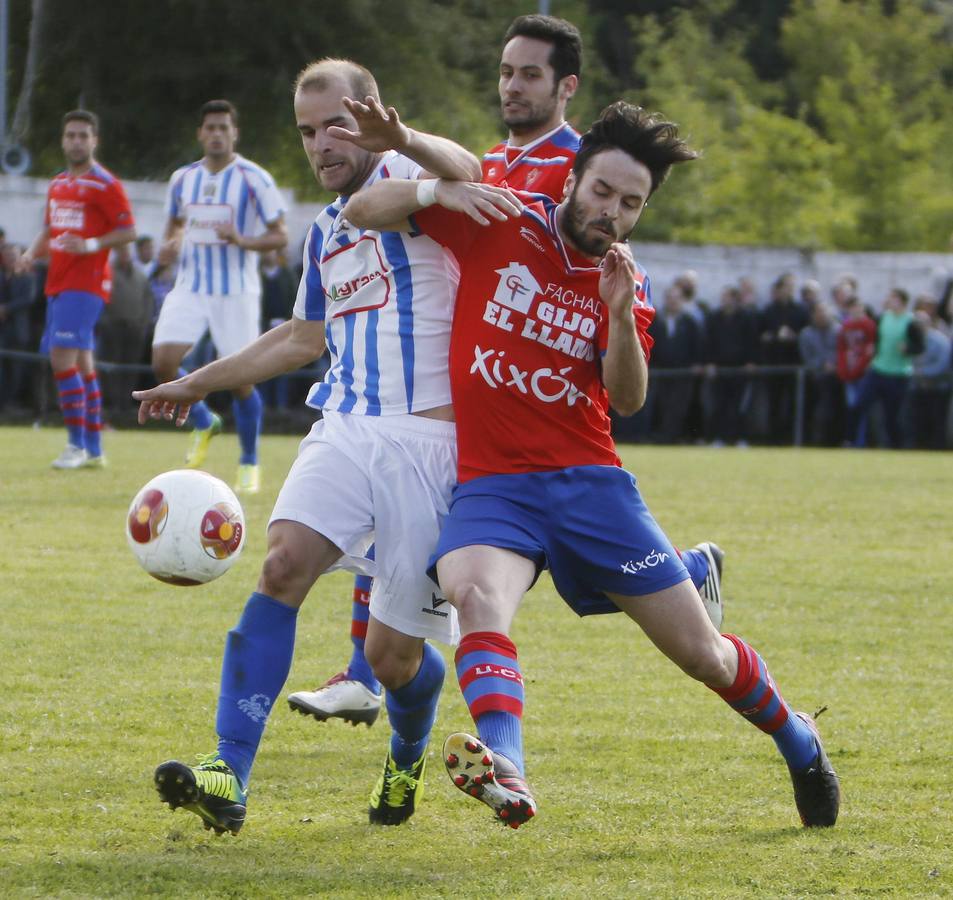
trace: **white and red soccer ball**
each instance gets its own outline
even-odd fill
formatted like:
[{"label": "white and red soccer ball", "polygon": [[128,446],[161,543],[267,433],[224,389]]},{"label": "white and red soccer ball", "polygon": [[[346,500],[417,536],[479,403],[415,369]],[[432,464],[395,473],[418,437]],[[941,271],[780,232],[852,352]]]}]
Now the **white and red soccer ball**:
[{"label": "white and red soccer ball", "polygon": [[126,536],[130,548],[145,571],[161,581],[176,585],[194,585],[208,582],[224,574],[236,561],[244,545],[245,525],[242,508],[233,491],[222,481],[204,472],[196,470],[174,470],[156,476],[140,490],[132,502],[126,520]]}]

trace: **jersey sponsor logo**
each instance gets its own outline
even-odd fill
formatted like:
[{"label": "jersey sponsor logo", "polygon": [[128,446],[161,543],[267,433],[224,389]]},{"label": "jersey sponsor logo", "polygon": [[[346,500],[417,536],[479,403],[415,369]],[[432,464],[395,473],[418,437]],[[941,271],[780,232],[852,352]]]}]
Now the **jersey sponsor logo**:
[{"label": "jersey sponsor logo", "polygon": [[216,227],[233,224],[233,210],[231,206],[226,204],[187,204],[185,211],[185,220],[186,240],[193,244],[204,245],[218,245],[226,243],[216,232]]},{"label": "jersey sponsor logo", "polygon": [[666,561],[670,555],[664,551],[660,553],[653,549],[643,560],[631,560],[621,563],[621,569],[624,574],[635,574],[658,566]]},{"label": "jersey sponsor logo", "polygon": [[513,389],[526,396],[531,396],[544,403],[554,403],[564,400],[568,407],[573,407],[580,400],[591,406],[592,400],[567,377],[573,370],[572,365],[555,370],[549,367],[542,367],[532,371],[506,360],[506,351],[484,350],[478,344],[474,348],[474,359],[468,374],[480,376],[488,386],[495,390],[501,387]]},{"label": "jersey sponsor logo", "polygon": [[528,312],[536,295],[543,290],[528,267],[520,263],[512,262],[506,267],[495,271],[500,277],[493,300],[503,306],[525,314]]},{"label": "jersey sponsor logo", "polygon": [[77,231],[82,231],[84,227],[84,214],[85,208],[84,204],[73,201],[51,200],[50,207],[50,227],[55,229]]},{"label": "jersey sponsor logo", "polygon": [[[534,313],[535,318],[528,316],[524,319],[520,333],[521,337],[554,349],[576,359],[591,360],[595,358],[595,346],[593,341],[598,325],[596,320],[544,301],[539,303]],[[515,324],[511,319],[511,310],[491,301],[487,301],[483,316],[484,321],[507,332],[512,332]]]},{"label": "jersey sponsor logo", "polygon": [[[323,289],[329,302],[340,306],[332,313],[334,318],[382,308],[389,302],[391,291],[391,271],[373,234],[364,234],[355,241],[344,244],[325,254],[320,263],[322,276],[331,287]],[[348,277],[334,277],[340,272]]]}]

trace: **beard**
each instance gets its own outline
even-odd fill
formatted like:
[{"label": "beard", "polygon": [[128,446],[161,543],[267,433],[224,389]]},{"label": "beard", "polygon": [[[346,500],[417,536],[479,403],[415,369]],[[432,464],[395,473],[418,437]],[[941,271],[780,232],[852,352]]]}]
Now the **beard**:
[{"label": "beard", "polygon": [[531,132],[548,123],[554,114],[557,104],[556,100],[558,88],[554,88],[553,92],[548,102],[541,104],[535,104],[529,103],[525,106],[509,112],[505,108],[505,103],[501,103],[501,117],[503,122],[512,133],[518,135]]},{"label": "beard", "polygon": [[[622,239],[609,219],[602,217],[586,220],[584,211],[576,198],[577,189],[575,187],[566,202],[565,213],[562,220],[562,227],[572,244],[584,254],[591,257],[602,258],[613,243]],[[602,235],[587,230],[593,226],[606,229],[612,236]]]}]

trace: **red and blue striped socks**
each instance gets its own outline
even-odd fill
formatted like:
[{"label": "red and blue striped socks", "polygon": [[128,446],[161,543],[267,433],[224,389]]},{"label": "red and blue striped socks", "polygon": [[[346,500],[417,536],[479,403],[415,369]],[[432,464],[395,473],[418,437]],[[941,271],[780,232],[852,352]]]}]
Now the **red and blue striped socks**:
[{"label": "red and blue striped socks", "polygon": [[84,375],[85,401],[85,447],[90,457],[99,457],[102,453],[101,443],[102,421],[102,397],[96,371],[94,370]]},{"label": "red and blue striped socks", "polygon": [[347,677],[360,682],[375,694],[380,694],[381,686],[366,659],[364,649],[369,617],[369,596],[373,581],[370,576],[359,575],[355,577],[353,590],[351,631],[352,653],[346,671]]},{"label": "red and blue striped socks", "polygon": [[772,737],[785,760],[795,770],[805,769],[812,764],[817,754],[815,735],[807,724],[793,713],[782,697],[760,655],[749,645],[735,635],[725,633],[724,637],[734,645],[738,654],[738,672],[734,683],[726,689],[712,688],[737,712],[758,728]]},{"label": "red and blue striped socks", "polygon": [[478,731],[479,736],[490,749],[503,755],[523,774],[524,770],[521,721],[524,701],[524,688],[515,645],[505,634],[494,632],[473,632],[463,637],[455,654],[456,671],[462,692]]},{"label": "red and blue striped socks", "polygon": [[85,447],[85,393],[83,379],[78,368],[74,366],[69,369],[54,373],[57,384],[60,405],[68,435],[68,440],[70,444],[81,449]]}]

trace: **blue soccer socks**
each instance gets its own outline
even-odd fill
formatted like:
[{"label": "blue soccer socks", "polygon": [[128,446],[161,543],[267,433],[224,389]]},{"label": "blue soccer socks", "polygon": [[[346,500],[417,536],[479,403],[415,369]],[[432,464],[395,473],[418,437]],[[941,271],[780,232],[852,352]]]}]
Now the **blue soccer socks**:
[{"label": "blue soccer socks", "polygon": [[85,417],[85,447],[90,457],[100,457],[102,453],[101,441],[102,423],[102,394],[95,370],[84,375]]},{"label": "blue soccer socks", "polygon": [[738,654],[738,672],[734,683],[727,689],[712,688],[736,711],[758,728],[771,736],[788,765],[795,770],[805,769],[812,764],[818,752],[814,733],[806,722],[793,713],[782,697],[767,669],[765,662],[755,650],[735,635],[725,633],[724,637],[734,645]]},{"label": "blue soccer socks", "polygon": [[436,715],[438,699],[445,675],[445,665],[441,654],[430,644],[424,643],[421,664],[414,678],[402,687],[386,691],[386,706],[392,730],[391,745],[391,756],[398,769],[410,769],[420,758],[427,745]]},{"label": "blue soccer socks", "polygon": [[456,673],[464,697],[482,740],[494,751],[500,753],[516,766],[522,776],[524,771],[521,721],[524,701],[523,679],[518,663],[516,647],[505,634],[494,632],[473,632],[463,637],[455,654]]},{"label": "blue soccer socks", "polygon": [[263,405],[258,389],[253,388],[249,396],[243,399],[234,398],[233,403],[233,408],[236,429],[238,434],[241,450],[239,465],[253,465],[258,463],[258,440],[261,429]]},{"label": "blue soccer socks", "polygon": [[235,773],[242,785],[246,785],[268,715],[286,680],[292,661],[298,610],[261,593],[252,592],[237,626],[228,633],[223,663],[216,727],[219,738],[218,753]]},{"label": "blue soccer socks", "polygon": [[71,445],[81,449],[85,448],[85,392],[83,379],[77,367],[54,373],[57,386],[60,407],[68,434],[68,440]]},{"label": "blue soccer socks", "polygon": [[352,615],[351,630],[352,654],[345,673],[348,679],[358,681],[375,694],[380,694],[381,687],[365,657],[365,643],[369,617],[370,592],[373,582],[371,576],[359,575],[355,577],[352,600]]}]

